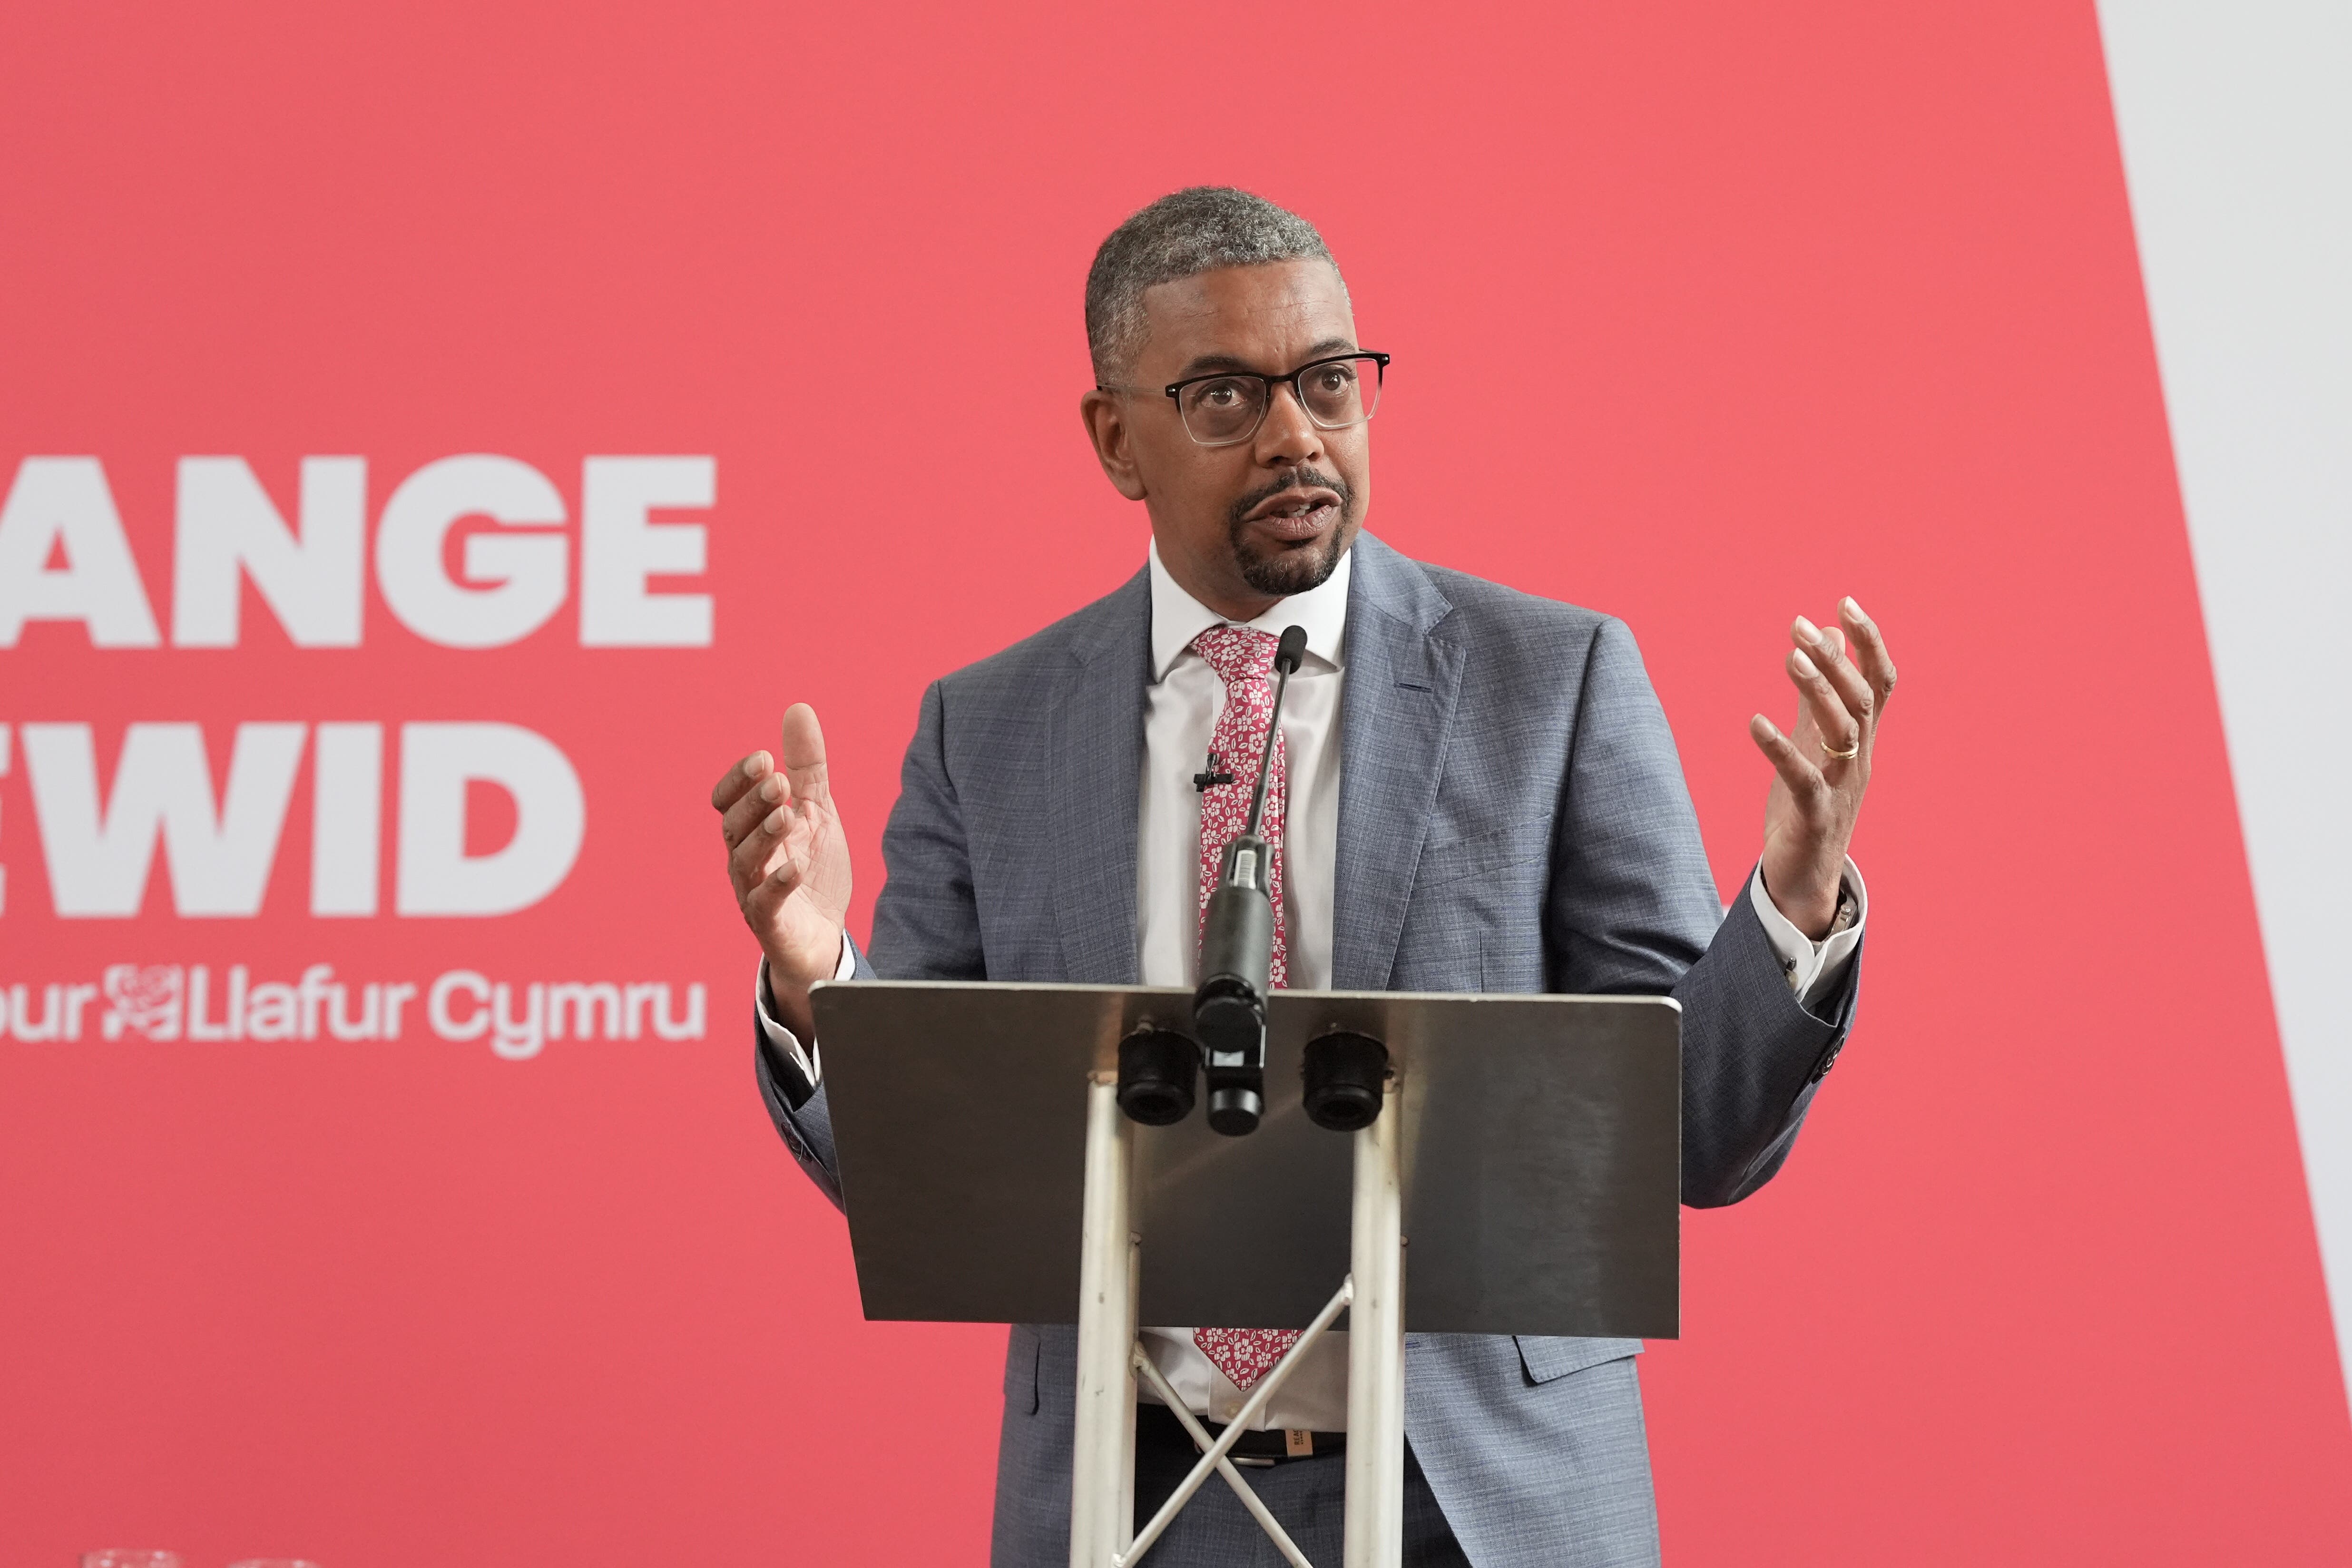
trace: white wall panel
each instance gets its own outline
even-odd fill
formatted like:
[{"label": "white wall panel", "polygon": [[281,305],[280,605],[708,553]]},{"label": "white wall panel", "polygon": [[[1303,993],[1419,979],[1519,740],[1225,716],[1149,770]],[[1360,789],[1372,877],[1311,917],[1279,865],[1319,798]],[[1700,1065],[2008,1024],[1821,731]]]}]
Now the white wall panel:
[{"label": "white wall panel", "polygon": [[[2100,17],[2174,445],[2340,1351],[2352,1364],[2352,6],[2340,0],[2102,0]],[[2197,932],[2182,930],[2182,959],[2193,962]]]}]

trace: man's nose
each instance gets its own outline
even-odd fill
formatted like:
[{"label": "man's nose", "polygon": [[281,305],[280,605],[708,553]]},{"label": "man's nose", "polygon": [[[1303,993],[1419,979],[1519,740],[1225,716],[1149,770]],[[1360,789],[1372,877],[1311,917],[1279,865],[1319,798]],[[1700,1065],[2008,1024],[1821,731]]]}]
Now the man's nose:
[{"label": "man's nose", "polygon": [[1321,455],[1320,432],[1305,409],[1294,387],[1286,384],[1273,389],[1272,401],[1259,430],[1256,443],[1258,458],[1266,466],[1300,464],[1311,461]]}]

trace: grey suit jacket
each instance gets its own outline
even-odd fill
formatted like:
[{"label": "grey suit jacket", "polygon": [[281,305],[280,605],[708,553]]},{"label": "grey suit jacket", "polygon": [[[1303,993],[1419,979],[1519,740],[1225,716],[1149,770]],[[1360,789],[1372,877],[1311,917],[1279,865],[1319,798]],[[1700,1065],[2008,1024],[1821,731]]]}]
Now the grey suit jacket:
[{"label": "grey suit jacket", "polygon": [[[1343,752],[1334,911],[1334,988],[1673,994],[1683,1006],[1684,1201],[1702,1206],[1737,1202],[1777,1171],[1851,1024],[1860,957],[1817,1016],[1797,1004],[1746,894],[1720,905],[1669,729],[1622,623],[1406,558],[1366,533],[1354,545],[1339,735]],[[1114,594],[928,689],[883,843],[887,873],[861,977],[1118,984],[1138,982],[1135,869],[1150,637],[1149,576],[1141,573]],[[1633,1356],[1639,1341],[1412,1334],[1406,1344],[1408,1440],[1461,1543],[1480,1567],[1654,1562],[1657,1537]],[[999,1564],[1059,1564],[1066,1560],[1076,1331],[1016,1325],[1010,1338],[992,1558]],[[841,1201],[824,1092],[755,1049],[762,1096],[784,1142],[819,1187]]]}]

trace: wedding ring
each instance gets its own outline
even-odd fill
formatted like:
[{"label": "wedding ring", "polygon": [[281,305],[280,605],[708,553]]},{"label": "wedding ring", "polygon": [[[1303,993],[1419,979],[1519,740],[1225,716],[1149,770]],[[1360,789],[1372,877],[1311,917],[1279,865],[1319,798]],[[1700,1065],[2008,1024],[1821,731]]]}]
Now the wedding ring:
[{"label": "wedding ring", "polygon": [[1860,747],[1860,738],[1858,734],[1855,742],[1844,751],[1831,750],[1823,740],[1822,748],[1825,757],[1833,760],[1844,761],[1851,760],[1857,756]]}]

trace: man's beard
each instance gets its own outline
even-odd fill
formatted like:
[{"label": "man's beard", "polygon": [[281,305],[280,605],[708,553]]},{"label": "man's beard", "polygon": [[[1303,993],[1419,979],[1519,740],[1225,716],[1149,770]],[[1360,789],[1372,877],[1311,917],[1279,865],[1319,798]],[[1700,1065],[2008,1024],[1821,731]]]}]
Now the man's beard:
[{"label": "man's beard", "polygon": [[[1229,538],[1237,567],[1248,586],[1269,596],[1286,597],[1316,589],[1329,578],[1357,531],[1356,499],[1352,489],[1339,476],[1298,468],[1283,481],[1242,497],[1229,508]],[[1252,511],[1269,500],[1291,489],[1324,488],[1339,497],[1339,520],[1321,539],[1308,545],[1255,549],[1244,521]]]}]

